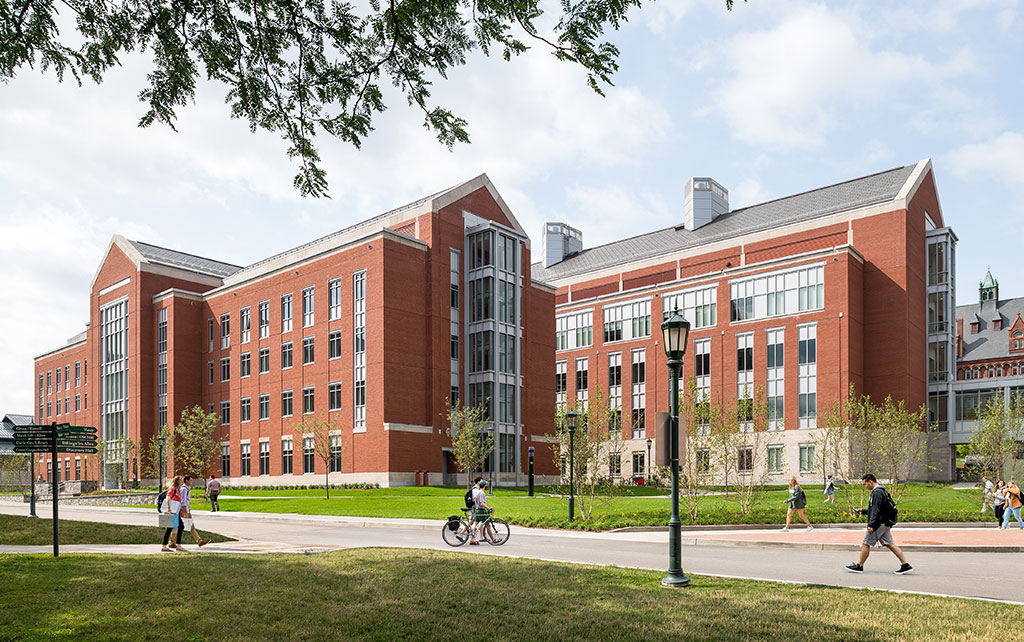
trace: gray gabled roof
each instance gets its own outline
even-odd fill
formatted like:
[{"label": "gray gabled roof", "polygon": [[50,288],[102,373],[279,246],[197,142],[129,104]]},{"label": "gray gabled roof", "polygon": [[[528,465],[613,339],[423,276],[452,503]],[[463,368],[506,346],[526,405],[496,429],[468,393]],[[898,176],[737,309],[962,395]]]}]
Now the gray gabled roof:
[{"label": "gray gabled roof", "polygon": [[[1019,313],[1024,318],[1024,297],[997,301],[990,301],[956,306],[956,316],[963,319],[963,355],[960,360],[979,360],[1009,357],[1009,330]],[[979,323],[979,331],[973,334],[969,325],[975,322]],[[1003,326],[995,330],[993,321],[997,319],[1001,319]]]},{"label": "gray gabled roof", "polygon": [[[631,261],[638,260],[772,228],[894,200],[917,165],[909,165],[732,211],[693,231],[677,227],[663,229],[584,250],[546,269],[540,261],[532,265],[532,277],[541,281],[551,281]],[[637,219],[642,218],[642,213],[624,212]]]},{"label": "gray gabled roof", "polygon": [[234,265],[141,242],[130,240],[130,242],[148,261],[198,273],[222,278],[230,275],[240,270],[241,266]]},{"label": "gray gabled roof", "polygon": [[34,417],[29,415],[11,414],[7,414],[0,423],[0,440],[13,440],[14,435],[13,430],[15,426],[28,425],[34,424]]}]

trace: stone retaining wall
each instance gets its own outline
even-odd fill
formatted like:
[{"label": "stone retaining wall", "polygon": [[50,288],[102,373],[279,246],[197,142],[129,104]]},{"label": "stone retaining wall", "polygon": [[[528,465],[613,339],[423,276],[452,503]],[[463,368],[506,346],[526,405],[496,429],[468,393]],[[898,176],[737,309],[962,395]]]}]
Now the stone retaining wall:
[{"label": "stone retaining wall", "polygon": [[[144,505],[156,503],[158,492],[146,493],[113,494],[89,496],[59,496],[60,505],[84,505],[105,506]],[[52,498],[48,497],[37,497],[37,502],[46,503],[52,502]],[[26,495],[23,500],[28,503],[31,499]]]}]

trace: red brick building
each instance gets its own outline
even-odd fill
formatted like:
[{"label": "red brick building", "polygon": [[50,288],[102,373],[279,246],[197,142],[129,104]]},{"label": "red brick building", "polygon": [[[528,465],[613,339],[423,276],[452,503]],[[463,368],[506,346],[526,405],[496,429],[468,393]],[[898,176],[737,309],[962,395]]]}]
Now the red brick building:
[{"label": "red brick building", "polygon": [[[877,399],[890,395],[913,408],[925,403],[948,410],[945,382],[952,378],[954,334],[950,324],[930,323],[929,304],[941,298],[937,312],[945,322],[954,314],[952,256],[955,237],[944,223],[930,160],[736,210],[729,210],[727,190],[708,177],[687,182],[685,206],[678,225],[592,248],[583,247],[583,233],[559,222],[545,225],[544,261],[533,266],[533,277],[556,286],[556,392],[559,403],[583,403],[597,386],[620,405],[626,453],[610,470],[612,476],[644,472],[649,438],[657,441],[655,413],[668,408],[668,373],[660,340],[660,323],[667,313],[677,308],[693,327],[683,372],[702,392],[727,402],[755,388],[764,390],[773,415],[763,460],[775,480],[815,471],[816,415],[838,400],[851,385]],[[937,478],[950,475],[953,455],[941,435],[933,444]],[[736,452],[737,470],[748,473],[750,453]],[[640,222],[643,212],[622,212]]]},{"label": "red brick building", "polygon": [[[327,470],[293,426],[307,416],[336,421],[336,449],[329,464],[331,482],[362,481],[390,485],[413,485],[420,470],[430,471],[429,483],[453,482],[455,470],[445,430],[445,406],[449,397],[488,405],[496,435],[495,479],[513,484],[526,469],[526,448],[536,445],[538,473],[554,473],[547,434],[553,433],[554,289],[531,278],[529,238],[486,176],[480,177],[243,268],[117,236],[112,240],[90,290],[90,322],[85,333],[36,359],[34,382],[38,420],[96,425],[108,442],[124,435],[144,443],[196,403],[221,417],[222,449],[221,473],[228,483],[255,484],[319,483]],[[63,478],[85,477],[82,458],[65,456]],[[104,484],[113,483],[108,467]]]}]

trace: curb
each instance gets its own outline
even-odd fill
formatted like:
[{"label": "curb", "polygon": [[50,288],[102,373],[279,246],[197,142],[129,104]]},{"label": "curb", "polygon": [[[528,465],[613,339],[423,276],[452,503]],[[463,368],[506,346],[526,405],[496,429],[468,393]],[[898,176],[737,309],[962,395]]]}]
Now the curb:
[{"label": "curb", "polygon": [[[860,551],[861,544],[787,542],[756,540],[742,540],[684,537],[680,539],[684,546],[746,547],[751,548],[764,548],[843,552]],[[938,552],[975,553],[1017,553],[1024,552],[1024,546],[1015,545],[1003,546],[965,546],[909,544],[900,546],[901,550],[911,552]]]},{"label": "curb", "polygon": [[[763,530],[777,530],[782,528],[780,522],[770,524],[752,524],[686,525],[681,527],[682,532]],[[913,522],[899,523],[897,528],[915,528],[944,529],[971,528],[998,527],[994,521],[986,521],[984,522]],[[854,523],[832,523],[814,524],[814,529],[853,530],[863,530],[867,527],[865,523]],[[604,532],[615,533],[642,532],[667,532],[669,527],[665,526],[638,526],[617,528]]]}]

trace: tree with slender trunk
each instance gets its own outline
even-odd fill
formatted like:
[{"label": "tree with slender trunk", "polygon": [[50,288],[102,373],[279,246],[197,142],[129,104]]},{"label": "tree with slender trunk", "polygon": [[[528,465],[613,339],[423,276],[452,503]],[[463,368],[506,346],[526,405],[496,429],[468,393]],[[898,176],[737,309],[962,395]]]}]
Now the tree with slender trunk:
[{"label": "tree with slender trunk", "polygon": [[969,447],[971,454],[980,459],[984,470],[990,479],[998,479],[1002,477],[1005,463],[1013,459],[1018,451],[1020,443],[1024,441],[1024,395],[1018,392],[1011,395],[1009,407],[1005,405],[1003,391],[999,390],[998,394],[992,396],[979,412],[969,440]]},{"label": "tree with slender trunk", "polygon": [[332,457],[336,459],[340,467],[340,460],[344,445],[335,420],[326,420],[312,414],[310,415],[303,415],[302,419],[293,426],[295,440],[302,445],[304,453],[307,442],[311,445],[315,457],[324,464],[326,499],[329,499],[329,475],[331,471]]},{"label": "tree with slender trunk", "polygon": [[[205,479],[220,455],[220,441],[216,435],[219,422],[218,416],[214,412],[206,413],[198,404],[182,411],[179,421],[168,427],[168,433],[173,433],[173,439],[167,443],[173,444],[172,450],[175,470],[166,472],[170,477],[175,472]],[[169,447],[165,447],[165,457]]]},{"label": "tree with slender trunk", "polygon": [[[576,400],[573,407],[561,405],[556,408],[554,437],[556,441],[555,464],[559,470],[563,488],[559,493],[568,499],[570,478],[580,520],[587,520],[592,518],[602,490],[606,486],[608,499],[613,491],[611,467],[617,458],[620,464],[623,446],[621,426],[617,421],[616,408],[612,408],[610,397],[599,386],[594,386],[587,400]],[[568,410],[574,410],[577,414],[574,437],[570,439],[566,417]],[[572,473],[570,476],[570,458],[572,462]],[[573,456],[569,457],[571,443]]]},{"label": "tree with slender trunk", "polygon": [[471,483],[472,473],[483,470],[484,465],[494,449],[494,436],[486,428],[491,423],[488,410],[489,400],[474,406],[467,406],[457,402],[453,405],[449,398],[446,402],[446,432],[452,444],[452,451],[456,464],[460,471],[467,474],[467,485]]}]

